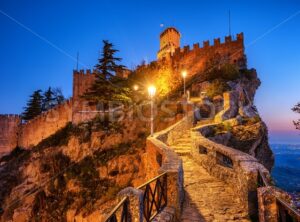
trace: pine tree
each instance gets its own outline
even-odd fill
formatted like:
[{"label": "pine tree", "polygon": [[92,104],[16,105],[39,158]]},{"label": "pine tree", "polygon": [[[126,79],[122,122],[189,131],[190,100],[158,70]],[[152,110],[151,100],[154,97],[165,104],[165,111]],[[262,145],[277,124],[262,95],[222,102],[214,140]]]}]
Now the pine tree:
[{"label": "pine tree", "polygon": [[125,67],[121,65],[116,64],[121,61],[121,58],[115,57],[115,53],[119,51],[113,48],[113,44],[106,40],[104,40],[103,43],[104,44],[103,49],[101,56],[98,60],[98,64],[95,65],[96,71],[96,78],[95,82],[87,93],[82,97],[88,100],[93,104],[99,103],[103,103],[105,109],[109,108],[108,107],[108,103],[111,101],[126,102],[130,101],[130,89],[126,80],[116,76],[116,71],[122,71]]},{"label": "pine tree", "polygon": [[55,88],[52,90],[55,101],[55,103],[59,105],[60,104],[62,104],[65,100],[65,98],[60,88]]},{"label": "pine tree", "polygon": [[46,111],[52,108],[56,105],[54,96],[54,92],[52,90],[50,86],[47,91],[44,92],[43,97],[42,111]]},{"label": "pine tree", "polygon": [[42,103],[43,97],[41,93],[43,92],[41,90],[37,90],[33,92],[33,93],[30,97],[29,101],[27,103],[26,108],[25,106],[24,111],[22,114],[22,119],[26,121],[30,120],[39,115],[42,113]]},{"label": "pine tree", "polygon": [[[300,114],[300,101],[299,103],[295,105],[292,109],[292,111],[294,111],[296,113]],[[293,122],[296,128],[296,129],[300,130],[300,119],[299,119],[295,121],[293,121]]]}]

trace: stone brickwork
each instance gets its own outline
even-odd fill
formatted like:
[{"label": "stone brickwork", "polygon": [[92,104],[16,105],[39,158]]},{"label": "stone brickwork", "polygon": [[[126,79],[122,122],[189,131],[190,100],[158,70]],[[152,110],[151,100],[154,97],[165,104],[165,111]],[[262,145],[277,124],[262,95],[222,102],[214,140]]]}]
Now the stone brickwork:
[{"label": "stone brickwork", "polygon": [[235,64],[241,68],[246,68],[246,57],[244,53],[244,40],[243,33],[236,34],[236,39],[234,39],[230,36],[225,36],[225,42],[221,43],[220,38],[214,39],[214,44],[211,45],[209,41],[204,41],[202,47],[201,47],[199,43],[194,44],[192,47],[188,46],[184,46],[183,48],[176,48],[175,52],[165,57],[165,60],[172,62],[173,66],[180,69],[180,70],[185,69],[189,70],[189,75],[197,74],[203,71],[210,59],[214,59],[219,58],[222,63],[228,63]]},{"label": "stone brickwork", "polygon": [[21,123],[21,119],[19,115],[0,115],[0,157],[5,154],[9,153],[10,152],[16,147],[18,142],[17,138],[19,126]]},{"label": "stone brickwork", "polygon": [[45,112],[33,119],[24,124],[22,124],[19,130],[18,141],[18,146],[25,148],[29,148],[37,144],[44,139],[50,136],[65,126],[67,123],[72,121],[72,100],[68,100],[62,104],[57,106],[52,109]]},{"label": "stone brickwork", "polygon": [[[183,174],[182,161],[178,155],[166,144],[170,136],[176,135],[172,132],[176,131],[180,132],[181,129],[185,129],[190,119],[186,117],[180,120],[180,121],[166,129],[156,133],[152,137],[148,137],[147,140],[145,157],[146,175],[146,179],[149,180],[165,172],[167,173],[167,205],[162,212],[157,215],[153,221],[179,221],[182,209],[184,199],[183,180]],[[144,191],[136,188],[124,188],[119,194],[120,197],[128,196],[130,200],[130,205],[129,207],[132,219],[137,222],[142,221],[141,215],[143,211],[143,207],[141,198]]]},{"label": "stone brickwork", "polygon": [[[259,221],[262,222],[267,222],[288,221],[292,221],[299,222],[300,220],[300,212],[294,207],[292,203],[290,194],[276,187],[270,186],[266,186],[258,188],[258,193],[259,215]],[[281,221],[279,218],[279,214],[282,216]]]},{"label": "stone brickwork", "polygon": [[204,167],[209,174],[216,177],[234,187],[236,194],[244,208],[248,210],[250,216],[254,216],[257,215],[257,184],[258,172],[259,170],[266,175],[267,178],[271,178],[268,170],[263,165],[259,163],[257,159],[243,152],[211,141],[205,137],[210,131],[210,125],[206,125],[194,128],[191,132],[192,141],[191,154],[193,158],[203,167]]},{"label": "stone brickwork", "polygon": [[95,70],[89,70],[89,69],[85,71],[83,70],[78,71],[74,70],[73,73],[73,99],[76,100],[80,99],[80,96],[84,94],[91,86],[95,80]]},{"label": "stone brickwork", "polygon": [[161,59],[165,58],[169,54],[173,55],[176,49],[180,47],[180,34],[174,27],[170,27],[166,29],[160,34],[160,49],[157,55],[158,60]]},{"label": "stone brickwork", "polygon": [[95,74],[96,70],[81,70],[79,71],[74,71],[73,74],[73,99],[72,118],[72,122],[76,124],[80,123],[81,122],[89,120],[96,116],[96,113],[93,111],[96,111],[96,107],[94,106],[89,105],[88,101],[85,100],[80,97],[91,87],[95,80],[96,75]]}]

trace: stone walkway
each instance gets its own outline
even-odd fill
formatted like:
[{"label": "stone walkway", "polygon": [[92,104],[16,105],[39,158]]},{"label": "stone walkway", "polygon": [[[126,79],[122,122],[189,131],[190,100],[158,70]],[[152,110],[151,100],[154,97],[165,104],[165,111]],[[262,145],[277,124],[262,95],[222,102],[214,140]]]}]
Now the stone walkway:
[{"label": "stone walkway", "polygon": [[248,218],[248,213],[239,205],[238,200],[232,188],[222,181],[208,174],[206,170],[195,162],[188,154],[189,153],[187,149],[191,144],[188,132],[185,136],[181,137],[177,142],[175,146],[170,146],[182,157],[184,172],[184,180],[185,198],[181,221],[184,222],[220,222],[239,221],[243,222],[250,221]]}]

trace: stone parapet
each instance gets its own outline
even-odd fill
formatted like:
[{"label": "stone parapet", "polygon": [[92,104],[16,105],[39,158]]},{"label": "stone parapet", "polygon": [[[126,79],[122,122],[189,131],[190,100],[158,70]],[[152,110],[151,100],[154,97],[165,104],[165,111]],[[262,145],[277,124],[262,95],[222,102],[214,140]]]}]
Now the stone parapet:
[{"label": "stone parapet", "polygon": [[211,141],[205,137],[207,133],[209,133],[211,125],[199,126],[191,130],[192,142],[191,156],[212,175],[226,182],[230,186],[234,188],[241,203],[248,211],[250,216],[255,217],[257,214],[257,184],[258,172],[260,171],[269,179],[271,178],[268,170],[263,165],[259,163],[257,159],[247,154],[235,149]]},{"label": "stone parapet", "polygon": [[[184,117],[182,120],[166,129],[156,133],[151,137],[147,138],[145,163],[146,169],[146,179],[150,180],[160,174],[166,173],[167,183],[167,205],[162,212],[161,211],[153,221],[179,221],[182,209],[184,199],[183,172],[182,161],[176,153],[167,145],[167,141],[172,141],[174,136],[178,136],[181,129],[186,129],[192,120],[188,117]],[[129,204],[130,214],[133,220],[142,222],[144,220],[142,216],[143,210],[143,206],[141,198],[144,194],[144,189],[128,188],[124,188],[119,194],[120,197],[128,196],[129,200]]]}]

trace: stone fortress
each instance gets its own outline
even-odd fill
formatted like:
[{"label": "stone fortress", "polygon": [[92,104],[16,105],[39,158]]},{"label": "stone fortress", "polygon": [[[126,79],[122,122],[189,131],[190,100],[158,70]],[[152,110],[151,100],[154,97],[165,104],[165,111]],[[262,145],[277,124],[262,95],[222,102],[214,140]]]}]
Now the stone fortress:
[{"label": "stone fortress", "polygon": [[[215,129],[227,121],[232,127],[241,125],[238,116],[253,117],[242,109],[251,108],[252,103],[244,104],[240,101],[239,93],[244,91],[240,89],[248,85],[240,81],[232,91],[224,93],[222,111],[207,122],[201,119],[195,127],[193,112],[187,112],[183,118],[171,126],[147,138],[146,145],[145,171],[147,180],[158,181],[163,177],[167,178],[166,188],[167,204],[152,221],[246,221],[259,216],[259,222],[277,222],[279,210],[283,216],[290,215],[287,205],[283,207],[287,195],[271,185],[270,172],[258,157],[259,150],[264,148],[259,146],[268,142],[264,135],[255,141],[250,154],[215,141],[209,139]],[[73,71],[73,97],[62,104],[25,123],[21,122],[21,117],[17,115],[0,115],[0,156],[10,152],[17,146],[29,149],[64,127],[70,122],[77,124],[95,117],[96,108],[91,106],[81,98],[82,94],[88,90],[95,80],[95,71],[87,70]],[[228,35],[223,43],[218,37],[212,45],[207,41],[190,46],[180,47],[180,34],[175,28],[171,27],[160,33],[160,48],[157,54],[157,60],[139,67],[136,69],[145,69],[158,64],[169,64],[177,73],[184,69],[189,69],[189,78],[204,71],[208,62],[213,58],[218,58],[220,62],[234,64],[241,69],[247,68],[247,64],[244,49],[244,42],[243,33],[237,34],[235,39]],[[143,221],[144,205],[144,189],[127,187],[118,194],[129,199],[128,208],[132,221]],[[247,83],[253,85],[248,90],[249,101],[253,101],[256,88],[260,85],[259,80],[256,79]],[[116,75],[126,78],[130,71],[125,71]],[[69,221],[84,221],[73,219]],[[220,121],[216,121],[216,117],[220,118]],[[159,176],[162,172],[164,177]],[[96,221],[100,221],[98,216]]]},{"label": "stone fortress", "polygon": [[[0,116],[0,155],[8,153],[17,146],[25,148],[29,148],[37,144],[42,140],[53,134],[58,130],[64,127],[68,122],[72,122],[76,124],[94,117],[96,113],[91,113],[87,112],[97,109],[94,107],[90,107],[87,102],[80,97],[92,84],[95,78],[94,70],[75,70],[73,73],[73,97],[68,100],[64,103],[50,110],[31,120],[26,123],[22,123],[20,116],[15,114],[3,115]],[[204,41],[201,47],[199,43],[194,44],[193,47],[188,46],[180,47],[180,34],[175,28],[171,27],[161,33],[160,38],[160,49],[157,54],[158,60],[153,62],[148,65],[143,65],[146,67],[154,63],[163,63],[167,62],[171,63],[177,70],[181,70],[183,67],[188,69],[191,75],[199,73],[204,67],[206,62],[212,57],[218,55],[227,62],[235,64],[242,68],[246,66],[246,58],[244,52],[244,42],[243,33],[238,34],[234,40],[231,36],[226,36],[223,44],[219,38],[214,39],[214,43],[212,46],[208,41]],[[127,70],[116,75],[126,78],[131,71]]]}]

